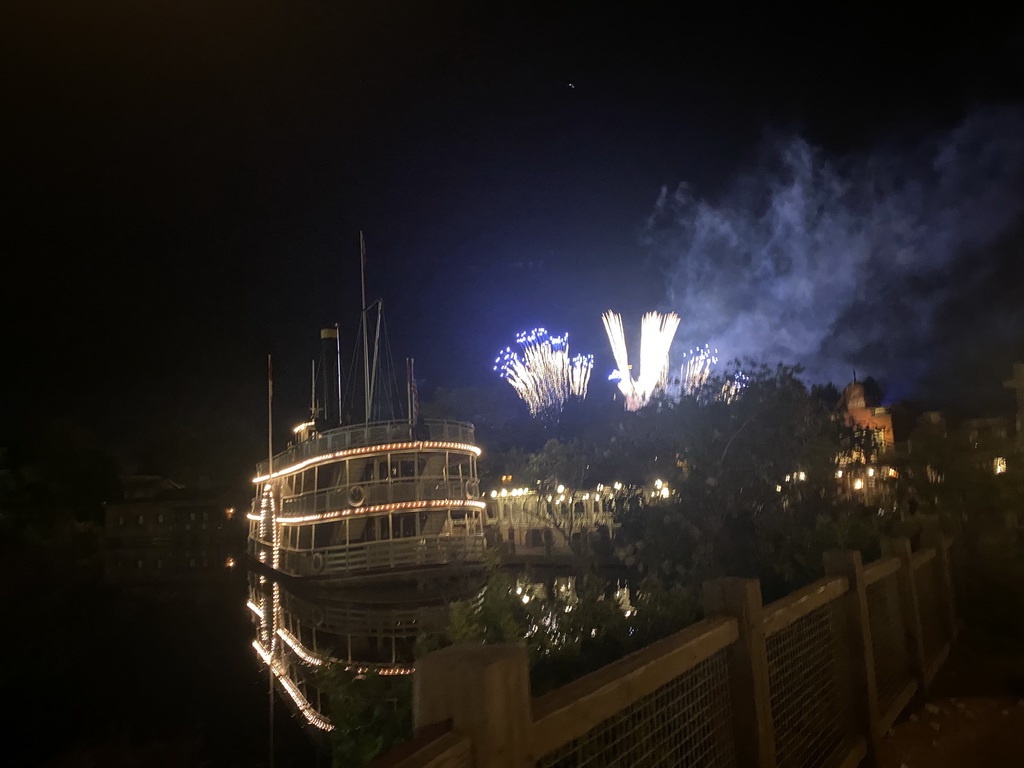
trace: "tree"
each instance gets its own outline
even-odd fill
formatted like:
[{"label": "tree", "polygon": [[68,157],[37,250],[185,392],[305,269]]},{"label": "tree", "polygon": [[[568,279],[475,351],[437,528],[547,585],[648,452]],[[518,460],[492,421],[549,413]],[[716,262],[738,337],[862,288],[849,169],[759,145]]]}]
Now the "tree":
[{"label": "tree", "polygon": [[[588,473],[593,450],[578,439],[565,443],[552,439],[547,442],[540,451],[529,458],[523,477],[529,487],[538,491],[540,509],[544,511],[551,526],[560,533],[577,558],[582,558],[585,553],[581,535],[588,517],[580,500],[589,481]],[[551,502],[545,501],[550,496]]]},{"label": "tree", "polygon": [[819,397],[810,394],[793,367],[745,366],[747,384],[734,398],[718,396],[728,384],[728,373],[710,379],[701,393],[639,413],[622,441],[634,451],[648,454],[649,464],[672,489],[668,499],[648,500],[644,507],[622,515],[618,550],[627,563],[643,574],[666,582],[696,584],[708,578],[724,574],[762,578],[766,593],[783,592],[798,582],[813,578],[821,567],[815,532],[828,527],[828,522],[861,510],[839,498],[835,477],[835,461],[840,448],[841,427]]},{"label": "tree", "polygon": [[367,764],[378,755],[407,741],[412,736],[412,682],[409,677],[400,675],[384,676],[374,672],[359,674],[346,671],[341,663],[334,663],[318,675],[318,686],[328,694],[330,719],[335,728],[330,733],[333,763],[338,768],[356,768]]}]

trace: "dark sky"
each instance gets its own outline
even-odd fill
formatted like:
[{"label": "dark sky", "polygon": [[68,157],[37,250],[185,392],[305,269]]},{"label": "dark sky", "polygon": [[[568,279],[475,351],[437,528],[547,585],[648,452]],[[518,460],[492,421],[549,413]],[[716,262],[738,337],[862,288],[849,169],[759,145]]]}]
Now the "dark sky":
[{"label": "dark sky", "polygon": [[[824,152],[846,157],[953,128],[979,108],[1024,106],[1024,29],[1019,12],[864,12],[693,11],[685,3],[600,10],[596,4],[430,2],[368,3],[179,0],[143,3],[32,2],[3,24],[5,141],[4,410],[9,414],[59,413],[113,438],[156,434],[172,425],[244,436],[262,429],[264,355],[274,353],[282,421],[303,416],[309,359],[315,354],[318,327],[340,320],[345,344],[355,340],[353,308],[358,300],[358,232],[367,235],[370,294],[383,296],[396,358],[415,355],[425,386],[472,384],[487,376],[492,355],[520,329],[536,325],[572,332],[578,350],[599,353],[598,380],[606,353],[597,313],[612,306],[631,316],[666,304],[666,268],[643,235],[660,191],[686,181],[704,198],[727,194],[736,176],[761,162],[767,136],[798,135]],[[1022,354],[1021,315],[1006,297],[999,347],[984,354],[1000,364]],[[1020,228],[1007,227],[998,284],[1020,285]],[[940,392],[932,371],[902,371],[893,356],[878,376]],[[953,312],[973,319],[975,339],[985,342],[973,300]],[[940,349],[935,370],[952,363]]]}]

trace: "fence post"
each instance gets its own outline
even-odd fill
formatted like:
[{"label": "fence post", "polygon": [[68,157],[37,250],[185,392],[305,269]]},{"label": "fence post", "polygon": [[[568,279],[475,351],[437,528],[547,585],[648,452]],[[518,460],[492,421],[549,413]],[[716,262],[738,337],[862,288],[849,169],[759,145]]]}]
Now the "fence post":
[{"label": "fence post", "polygon": [[844,599],[849,637],[850,662],[856,713],[860,728],[865,737],[867,750],[865,766],[877,766],[877,756],[880,739],[879,727],[880,721],[873,649],[867,599],[867,590],[861,553],[857,551],[832,551],[824,553],[823,560],[825,573],[830,576],[844,576],[850,587]]},{"label": "fence post", "polygon": [[414,679],[413,710],[414,727],[417,731],[425,726],[450,719],[454,729],[469,736],[472,740],[473,764],[479,768],[532,768],[534,763],[531,757],[532,716],[527,654],[525,648],[514,646],[493,646],[465,643],[448,647],[429,654],[417,661]]},{"label": "fence post", "polygon": [[897,576],[908,648],[912,668],[918,683],[918,690],[924,693],[926,684],[926,665],[919,605],[915,579],[912,567],[912,554],[911,543],[908,538],[894,538],[882,540],[882,551],[885,556],[898,558],[902,564]]},{"label": "fence post", "polygon": [[935,549],[936,555],[936,563],[939,586],[945,599],[940,600],[941,605],[942,619],[951,647],[954,643],[958,632],[955,601],[955,591],[952,576],[949,547],[952,542],[936,525],[926,527],[922,536],[922,545]]},{"label": "fence post", "polygon": [[735,722],[737,764],[742,768],[775,768],[775,746],[772,720],[766,639],[763,626],[763,606],[759,580],[754,579],[720,578],[703,584],[703,606],[706,614],[723,614],[736,618],[738,625],[739,639],[728,647],[731,698]]}]

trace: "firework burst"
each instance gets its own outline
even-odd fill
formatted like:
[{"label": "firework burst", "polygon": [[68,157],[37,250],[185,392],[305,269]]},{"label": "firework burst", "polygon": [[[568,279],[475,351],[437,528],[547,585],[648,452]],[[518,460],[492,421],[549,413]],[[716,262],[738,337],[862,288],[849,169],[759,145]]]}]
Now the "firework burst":
[{"label": "firework burst", "polygon": [[749,382],[749,377],[741,371],[737,371],[726,378],[720,393],[719,399],[725,402],[733,402],[739,395]]},{"label": "firework burst", "polygon": [[561,336],[552,336],[542,327],[517,334],[516,343],[521,347],[519,353],[508,346],[498,354],[494,364],[494,370],[511,385],[527,405],[532,416],[551,416],[561,412],[569,398],[585,399],[593,363],[593,355],[578,355],[570,357],[567,333]]},{"label": "firework burst", "polygon": [[684,361],[680,370],[680,394],[689,395],[695,394],[707,383],[712,369],[718,362],[718,349],[713,350],[707,345],[690,350],[684,356]]},{"label": "firework burst", "polygon": [[654,394],[666,387],[669,364],[669,351],[680,321],[679,317],[674,313],[663,315],[657,312],[645,313],[641,323],[640,368],[638,376],[634,379],[630,369],[621,316],[609,310],[602,317],[616,363],[617,368],[612,377],[618,379],[618,386],[625,399],[627,410],[634,411],[646,405]]}]

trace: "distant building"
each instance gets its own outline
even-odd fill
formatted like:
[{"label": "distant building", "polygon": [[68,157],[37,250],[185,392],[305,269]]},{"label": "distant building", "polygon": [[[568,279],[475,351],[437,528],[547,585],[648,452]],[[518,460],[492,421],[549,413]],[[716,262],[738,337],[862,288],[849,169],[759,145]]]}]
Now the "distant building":
[{"label": "distant building", "polygon": [[570,554],[575,549],[591,549],[598,539],[609,540],[614,524],[612,513],[614,494],[612,489],[599,486],[595,489],[581,491],[565,490],[543,496],[535,490],[524,488],[494,490],[486,497],[487,507],[484,530],[489,545],[496,547],[505,554],[530,555]]},{"label": "distant building", "polygon": [[170,479],[155,475],[129,475],[121,477],[121,483],[124,499],[129,500],[151,499],[164,493],[171,491],[182,490],[186,487]]},{"label": "distant building", "polygon": [[869,463],[877,461],[879,455],[892,448],[895,442],[892,415],[889,409],[868,401],[864,385],[855,380],[844,389],[836,408],[837,414],[846,426],[854,428],[858,442],[852,450],[857,455],[849,457],[862,463]]},{"label": "distant building", "polygon": [[1016,450],[1024,453],[1024,363],[1014,363],[1013,368],[1013,374],[1012,378],[1004,383],[1005,387],[1015,390],[1017,403],[1017,408],[1015,428],[1016,438]]},{"label": "distant building", "polygon": [[232,507],[224,495],[190,490],[163,478],[127,478],[125,502],[107,504],[105,512],[105,575],[108,582],[124,584],[159,582],[198,581],[236,565],[244,551],[246,525],[244,514]]}]

